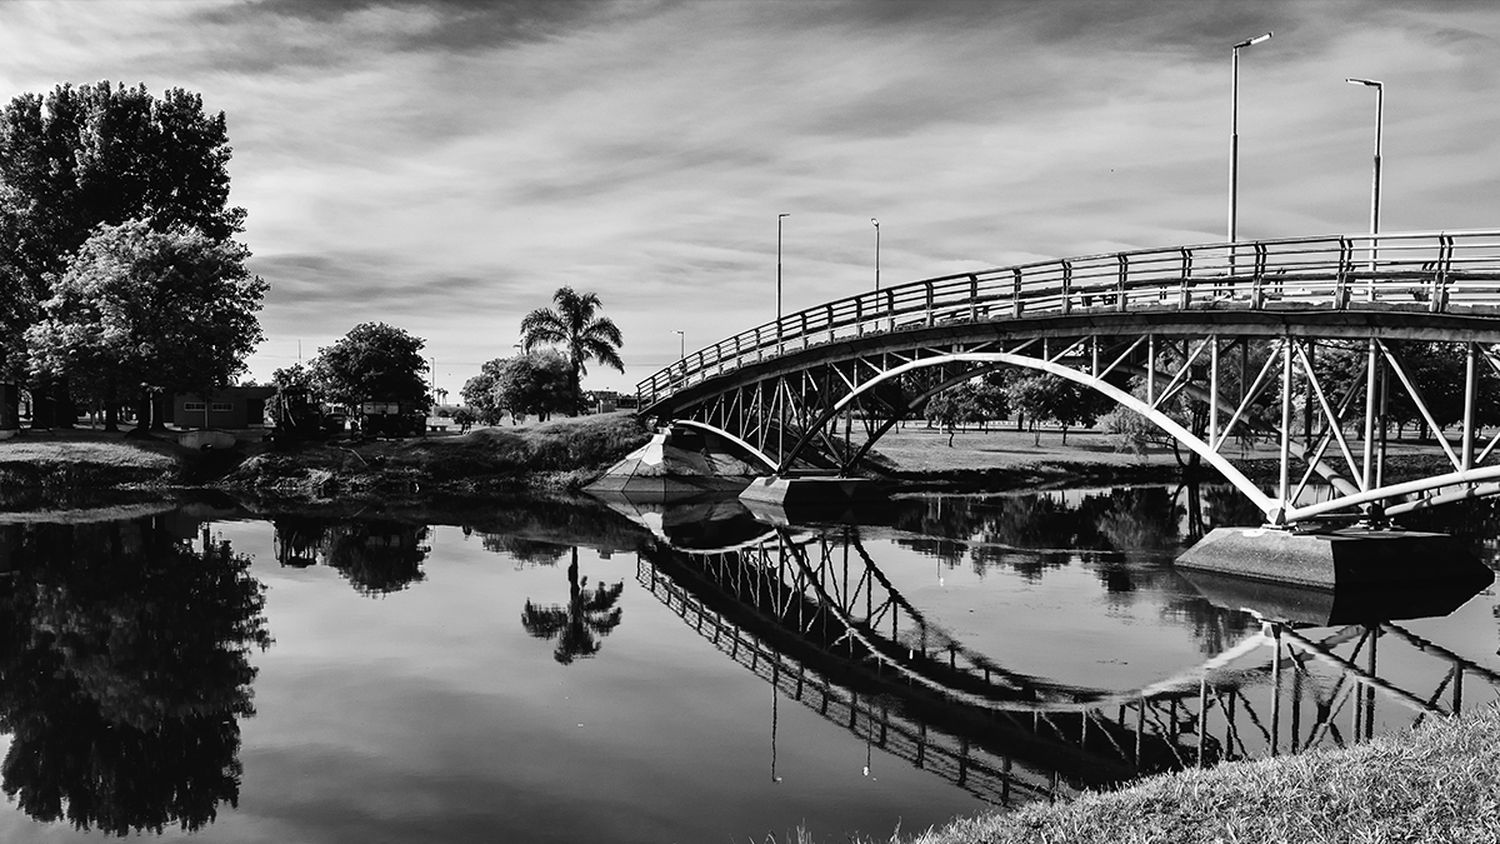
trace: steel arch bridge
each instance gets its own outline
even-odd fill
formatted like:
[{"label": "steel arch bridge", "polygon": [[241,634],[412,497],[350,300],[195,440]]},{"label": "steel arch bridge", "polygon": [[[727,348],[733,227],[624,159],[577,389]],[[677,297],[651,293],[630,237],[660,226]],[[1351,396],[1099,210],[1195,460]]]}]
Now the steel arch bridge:
[{"label": "steel arch bridge", "polygon": [[[1066,378],[1134,411],[1221,473],[1277,525],[1356,511],[1377,518],[1458,498],[1500,492],[1500,435],[1482,438],[1480,415],[1500,397],[1500,230],[1332,236],[1186,246],[1085,256],[925,279],[848,297],[782,317],[693,352],[638,384],[638,412],[677,425],[706,429],[736,444],[776,476],[811,470],[847,475],[859,467],[880,437],[942,391],[999,368],[1016,367]],[[1399,478],[1388,472],[1386,431],[1399,409],[1431,435],[1424,469]],[[1263,489],[1235,457],[1246,437],[1275,442],[1276,481]],[[1427,384],[1410,356],[1422,348],[1461,361],[1461,384]],[[1313,479],[1333,492],[1311,495]]]}]

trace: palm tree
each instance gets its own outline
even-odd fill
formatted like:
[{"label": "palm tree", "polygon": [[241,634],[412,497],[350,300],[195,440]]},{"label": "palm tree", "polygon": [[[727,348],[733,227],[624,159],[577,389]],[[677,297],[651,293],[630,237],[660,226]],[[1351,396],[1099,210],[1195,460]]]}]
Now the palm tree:
[{"label": "palm tree", "polygon": [[611,319],[595,314],[602,304],[595,293],[578,294],[569,286],[558,288],[553,297],[556,309],[540,308],[524,316],[521,325],[522,349],[528,353],[540,345],[554,345],[563,347],[571,364],[570,381],[571,394],[576,398],[580,396],[581,376],[587,372],[587,362],[596,360],[623,373],[623,363],[617,351],[622,344],[621,332]]},{"label": "palm tree", "polygon": [[553,655],[556,661],[566,665],[581,657],[591,657],[602,648],[598,638],[608,635],[620,623],[622,610],[615,605],[623,590],[623,581],[612,586],[604,585],[591,589],[587,585],[587,578],[579,579],[577,547],[572,547],[568,573],[570,594],[567,606],[556,605],[544,606],[526,600],[521,620],[524,628],[534,637],[559,640]]}]

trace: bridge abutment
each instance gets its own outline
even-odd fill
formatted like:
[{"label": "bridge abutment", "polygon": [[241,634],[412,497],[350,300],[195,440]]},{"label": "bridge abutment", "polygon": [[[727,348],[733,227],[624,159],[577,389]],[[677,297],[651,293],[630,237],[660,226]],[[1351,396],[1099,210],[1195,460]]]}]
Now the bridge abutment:
[{"label": "bridge abutment", "polygon": [[881,500],[882,492],[878,483],[869,479],[809,476],[778,477],[772,476],[754,479],[740,494],[740,500],[772,504],[784,507],[799,507],[806,508]]},{"label": "bridge abutment", "polygon": [[1216,528],[1177,559],[1178,567],[1261,582],[1333,590],[1359,590],[1474,581],[1484,577],[1492,582],[1494,574],[1454,537],[1435,533],[1354,527],[1335,530],[1306,532],[1268,528]]}]

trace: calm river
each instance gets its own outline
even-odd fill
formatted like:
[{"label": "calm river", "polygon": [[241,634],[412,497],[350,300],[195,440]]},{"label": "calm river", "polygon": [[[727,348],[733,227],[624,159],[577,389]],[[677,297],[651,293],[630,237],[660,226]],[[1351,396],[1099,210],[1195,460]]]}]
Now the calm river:
[{"label": "calm river", "polygon": [[[0,512],[0,787],[0,841],[89,841],[116,834],[219,842],[763,842],[802,826],[824,841],[860,831],[880,840],[992,807],[1053,799],[1165,769],[1352,743],[1430,716],[1494,702],[1500,683],[1500,604],[1492,587],[1373,606],[1358,596],[1276,592],[1179,574],[1171,560],[1207,526],[1255,522],[1230,491],[1121,488],[971,497],[916,497],[855,514],[750,513],[734,501],[675,508],[525,502],[404,512],[248,511],[223,500],[72,513],[69,519]],[[1486,506],[1450,514],[1491,567],[1497,520]]]}]

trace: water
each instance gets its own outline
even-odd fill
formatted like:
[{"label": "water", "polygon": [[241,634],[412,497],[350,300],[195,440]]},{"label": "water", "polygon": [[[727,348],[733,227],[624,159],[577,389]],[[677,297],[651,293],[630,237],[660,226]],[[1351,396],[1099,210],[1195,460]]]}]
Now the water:
[{"label": "water", "polygon": [[[1187,580],[1169,562],[1206,525],[1253,520],[1230,492],[1141,488],[906,500],[858,514],[823,514],[818,524],[723,503],[671,509],[523,502],[434,508],[431,512],[247,512],[223,502],[75,514],[66,525],[23,513],[0,513],[0,783],[9,801],[0,814],[0,841],[90,841],[109,833],[210,841],[762,841],[802,825],[829,841],[857,831],[882,839],[992,807],[1060,797],[1173,767],[1340,744],[1410,725],[1424,706],[1469,708],[1496,699],[1500,612],[1494,590],[1448,597],[1457,610],[1437,618],[1263,629],[1321,644],[1318,656],[1273,663],[1260,620],[1220,587]],[[1487,559],[1493,519],[1478,506],[1457,516]],[[1249,639],[1241,657],[1199,669]],[[1374,682],[1358,685],[1378,644]]]}]

